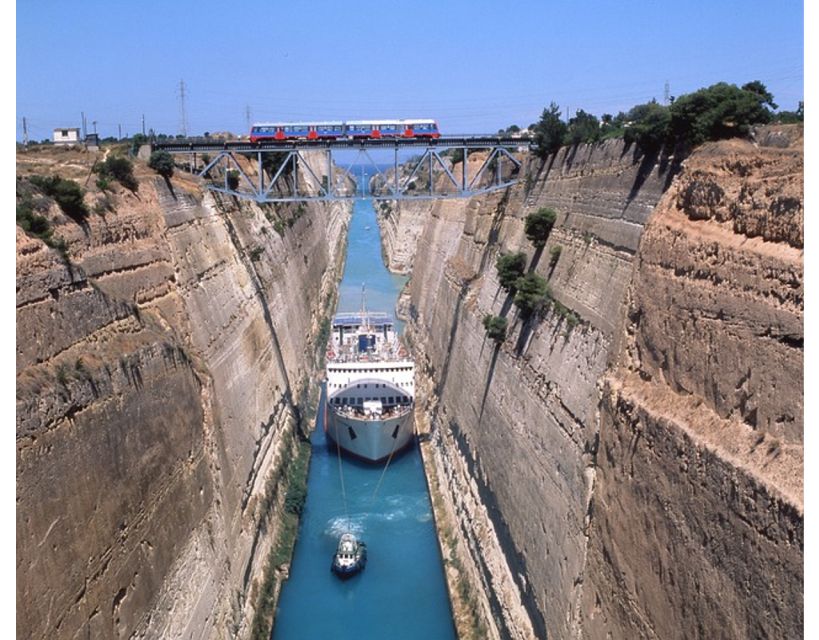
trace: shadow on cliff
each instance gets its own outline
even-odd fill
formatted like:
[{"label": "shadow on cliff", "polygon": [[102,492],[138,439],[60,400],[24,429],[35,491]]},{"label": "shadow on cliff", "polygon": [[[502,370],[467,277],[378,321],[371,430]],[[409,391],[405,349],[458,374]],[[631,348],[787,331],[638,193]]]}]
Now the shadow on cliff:
[{"label": "shadow on cliff", "polygon": [[538,314],[533,312],[530,316],[521,318],[522,325],[514,348],[515,353],[517,357],[521,356],[537,323]]},{"label": "shadow on cliff", "polygon": [[[643,151],[634,143],[633,160],[636,164],[639,158],[640,163],[633,183],[626,199],[626,207],[634,200],[652,172],[660,156],[660,150]],[[627,152],[628,148],[633,145],[628,145],[624,151]]]},{"label": "shadow on cliff", "polygon": [[633,162],[640,162],[634,182],[626,199],[626,207],[634,200],[656,166],[659,177],[665,175],[662,191],[665,192],[680,169],[681,161],[691,150],[683,143],[677,143],[672,146],[667,145],[654,149],[643,150],[636,144],[627,144],[623,152],[623,156],[633,147]]},{"label": "shadow on cliff", "polygon": [[485,404],[494,374],[498,356],[501,346],[501,342],[495,342],[487,377],[482,397],[478,421],[480,423],[483,416]]}]

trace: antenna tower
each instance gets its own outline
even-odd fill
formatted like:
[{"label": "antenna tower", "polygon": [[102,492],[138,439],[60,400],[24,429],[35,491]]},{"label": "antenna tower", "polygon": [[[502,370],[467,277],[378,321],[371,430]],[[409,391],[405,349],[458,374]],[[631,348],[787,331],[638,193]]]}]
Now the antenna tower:
[{"label": "antenna tower", "polygon": [[180,108],[180,132],[183,137],[187,137],[187,119],[185,103],[186,92],[184,80],[180,80],[179,88]]}]

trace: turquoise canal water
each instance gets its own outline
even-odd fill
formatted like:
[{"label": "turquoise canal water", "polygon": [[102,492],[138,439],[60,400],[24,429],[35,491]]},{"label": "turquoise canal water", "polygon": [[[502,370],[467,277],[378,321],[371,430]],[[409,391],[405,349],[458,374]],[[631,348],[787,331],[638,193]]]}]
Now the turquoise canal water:
[{"label": "turquoise canal water", "polygon": [[[323,398],[312,439],[312,457],[308,480],[308,493],[289,578],[283,586],[272,636],[273,640],[360,640],[388,638],[395,640],[454,640],[455,634],[420,453],[416,446],[395,457],[384,472],[384,466],[371,466],[342,456],[340,462],[337,450],[329,446],[323,430]],[[346,266],[340,290],[338,311],[353,311],[361,308],[361,283],[366,283],[367,309],[392,312],[405,278],[392,275],[386,269],[381,258],[379,232],[371,200],[356,201],[349,231]],[[365,571],[345,581],[338,580],[329,569],[340,534],[350,529],[367,543],[368,561]],[[346,495],[346,509],[341,487],[342,476]]]}]

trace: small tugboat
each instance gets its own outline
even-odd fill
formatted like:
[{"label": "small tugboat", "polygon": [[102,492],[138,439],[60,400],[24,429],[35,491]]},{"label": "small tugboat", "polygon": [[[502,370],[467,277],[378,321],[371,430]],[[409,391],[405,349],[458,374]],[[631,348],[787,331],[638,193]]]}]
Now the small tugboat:
[{"label": "small tugboat", "polygon": [[363,541],[358,541],[354,535],[350,533],[344,533],[341,537],[335,554],[332,562],[331,569],[337,576],[343,579],[349,578],[365,568],[367,557],[366,545]]}]

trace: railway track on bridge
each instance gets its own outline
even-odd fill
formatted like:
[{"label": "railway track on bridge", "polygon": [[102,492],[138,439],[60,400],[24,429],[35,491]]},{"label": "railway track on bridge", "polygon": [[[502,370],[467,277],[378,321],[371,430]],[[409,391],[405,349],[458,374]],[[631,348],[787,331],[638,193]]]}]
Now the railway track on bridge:
[{"label": "railway track on bridge", "polygon": [[152,150],[163,150],[173,153],[220,151],[226,151],[250,153],[259,151],[272,152],[279,151],[284,152],[297,150],[356,149],[431,148],[462,148],[477,149],[495,147],[534,147],[532,138],[519,138],[495,136],[443,136],[437,139],[423,138],[340,139],[330,140],[304,140],[273,142],[263,142],[212,140],[201,138],[189,138],[180,140],[151,142],[150,146]]}]

